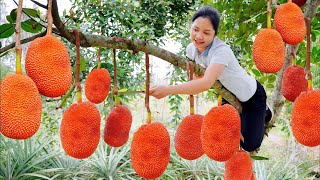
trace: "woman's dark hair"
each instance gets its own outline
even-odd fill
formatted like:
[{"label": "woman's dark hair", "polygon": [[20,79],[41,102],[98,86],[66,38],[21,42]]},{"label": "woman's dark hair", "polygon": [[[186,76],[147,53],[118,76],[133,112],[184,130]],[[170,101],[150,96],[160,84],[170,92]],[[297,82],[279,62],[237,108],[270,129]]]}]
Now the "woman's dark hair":
[{"label": "woman's dark hair", "polygon": [[210,20],[212,24],[215,31],[215,35],[217,35],[220,21],[220,15],[217,9],[214,8],[210,6],[204,6],[200,8],[196,11],[196,12],[192,17],[191,21],[193,22],[199,17],[208,17]]}]

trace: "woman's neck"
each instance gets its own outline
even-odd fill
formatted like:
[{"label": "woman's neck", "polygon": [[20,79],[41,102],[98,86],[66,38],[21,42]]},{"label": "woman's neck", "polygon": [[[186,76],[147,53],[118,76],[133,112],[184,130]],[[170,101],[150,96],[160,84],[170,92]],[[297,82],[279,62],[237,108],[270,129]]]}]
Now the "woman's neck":
[{"label": "woman's neck", "polygon": [[197,47],[197,50],[199,55],[203,53],[204,52],[206,48],[202,49],[198,49]]}]

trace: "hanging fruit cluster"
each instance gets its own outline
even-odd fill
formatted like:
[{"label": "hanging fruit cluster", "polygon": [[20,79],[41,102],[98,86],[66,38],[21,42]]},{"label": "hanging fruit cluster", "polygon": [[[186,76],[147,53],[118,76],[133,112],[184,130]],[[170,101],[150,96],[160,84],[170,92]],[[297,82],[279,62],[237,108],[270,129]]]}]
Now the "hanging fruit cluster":
[{"label": "hanging fruit cluster", "polygon": [[[310,48],[311,44],[310,37],[310,19],[305,17],[300,7],[304,5],[307,0],[288,0],[288,2],[279,6],[276,10],[274,17],[274,22],[275,30],[271,29],[271,0],[268,0],[268,29],[263,29],[259,31],[254,42],[252,50],[252,55],[257,68],[261,71],[267,73],[274,73],[279,71],[283,66],[285,58],[285,43],[290,46],[292,65],[287,67],[284,71],[283,75],[281,93],[289,101],[294,102],[292,112],[291,125],[293,134],[297,141],[303,145],[312,147],[315,146],[320,145],[320,102],[317,100],[320,95],[320,90],[313,90],[312,85],[312,77],[310,69]],[[294,46],[300,44],[304,39],[306,35],[307,43],[307,55],[305,68],[297,65],[296,60],[295,50]]]},{"label": "hanging fruit cluster", "polygon": [[[299,143],[308,146],[315,146],[320,145],[320,90],[313,90],[310,69],[310,20],[305,22],[303,14],[299,6],[303,6],[306,0],[290,0],[277,8],[274,18],[275,30],[271,25],[271,0],[268,0],[268,19],[267,28],[259,31],[255,39],[252,49],[252,56],[257,67],[260,71],[268,73],[276,73],[283,67],[286,53],[285,43],[291,44],[292,65],[285,70],[282,85],[282,93],[287,100],[294,102],[292,113],[292,128],[293,134]],[[61,41],[52,35],[52,18],[51,14],[52,0],[49,0],[48,13],[48,28],[46,36],[35,39],[30,45],[26,54],[25,67],[27,75],[22,75],[21,59],[20,26],[22,7],[22,0],[20,0],[16,20],[16,73],[5,76],[1,82],[0,91],[0,131],[4,136],[15,139],[27,139],[34,135],[39,128],[41,119],[42,107],[41,95],[49,97],[57,97],[66,94],[72,83],[72,70],[67,49]],[[205,154],[211,159],[216,161],[225,162],[225,179],[254,179],[254,173],[250,156],[240,148],[241,130],[240,115],[232,105],[222,105],[220,95],[217,106],[212,108],[205,116],[194,113],[194,97],[190,94],[190,115],[183,118],[176,131],[174,138],[174,146],[178,155],[187,160],[196,160]],[[74,84],[77,88],[77,102],[72,104],[63,114],[60,130],[61,145],[66,153],[75,158],[82,159],[91,156],[95,151],[99,143],[101,118],[100,113],[95,105],[105,101],[109,94],[111,81],[109,72],[100,66],[101,47],[98,52],[98,67],[90,72],[85,83],[85,94],[88,101],[82,102],[82,91],[80,81],[80,36],[78,30],[73,30],[76,38],[76,49],[77,55],[75,80]],[[144,178],[151,179],[160,177],[164,172],[170,160],[170,136],[165,126],[159,122],[152,122],[151,111],[149,105],[149,95],[150,81],[148,49],[146,47],[146,89],[145,104],[147,111],[147,123],[141,126],[134,134],[132,139],[130,156],[133,168],[138,175]],[[114,67],[113,92],[115,100],[115,105],[106,119],[103,136],[105,143],[113,147],[120,147],[128,142],[132,121],[132,114],[126,106],[120,105],[118,94],[116,49],[113,49],[113,63]],[[296,65],[294,45],[301,43],[307,32],[307,55],[306,70]],[[193,62],[188,62],[189,81],[192,81],[194,68]]]}]

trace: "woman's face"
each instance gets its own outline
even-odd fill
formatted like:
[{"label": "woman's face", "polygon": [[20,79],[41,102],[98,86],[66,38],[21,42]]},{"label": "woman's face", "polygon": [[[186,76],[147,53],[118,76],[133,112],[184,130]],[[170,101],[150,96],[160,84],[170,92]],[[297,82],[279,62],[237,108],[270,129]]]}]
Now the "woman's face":
[{"label": "woman's face", "polygon": [[214,37],[215,33],[213,26],[209,18],[205,17],[197,17],[192,24],[191,28],[190,35],[192,42],[199,51],[201,53],[205,50],[207,46],[211,43]]}]

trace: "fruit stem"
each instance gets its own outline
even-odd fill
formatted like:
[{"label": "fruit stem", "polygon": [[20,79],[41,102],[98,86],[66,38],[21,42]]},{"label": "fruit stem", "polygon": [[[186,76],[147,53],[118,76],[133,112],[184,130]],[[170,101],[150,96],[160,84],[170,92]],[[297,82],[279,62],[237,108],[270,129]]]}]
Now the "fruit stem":
[{"label": "fruit stem", "polygon": [[52,13],[52,0],[49,0],[48,5],[47,18],[48,24],[47,35],[51,35],[52,33],[52,26],[53,22]]},{"label": "fruit stem", "polygon": [[59,109],[63,107],[66,101],[70,96],[74,90],[75,89],[75,85],[73,83],[72,85],[68,92],[64,95],[60,104],[57,108],[56,106],[56,109]]},{"label": "fruit stem", "polygon": [[[189,76],[189,81],[192,81],[193,79],[194,70],[194,66],[192,61],[190,61],[188,62]],[[190,106],[190,115],[193,115],[194,113],[194,96],[192,95],[189,96]]]},{"label": "fruit stem", "polygon": [[100,69],[101,65],[101,59],[100,61],[101,53],[101,47],[99,47],[98,52],[98,65],[97,69]]},{"label": "fruit stem", "polygon": [[222,97],[219,93],[218,98],[218,106],[222,106]]},{"label": "fruit stem", "polygon": [[80,38],[79,31],[76,29],[73,30],[73,31],[75,35],[76,43],[76,68],[75,81],[75,85],[77,88],[77,99],[78,103],[82,102],[81,83],[80,85]]},{"label": "fruit stem", "polygon": [[22,8],[23,0],[19,0],[18,8],[17,11],[16,24],[15,28],[16,36],[16,44],[15,49],[16,47],[16,74],[22,74],[21,58],[22,54],[22,48],[20,40],[21,24],[20,20],[21,22]]},{"label": "fruit stem", "polygon": [[272,11],[271,4],[271,0],[268,0],[267,7],[267,28],[269,29],[273,28],[271,26],[271,21]]},{"label": "fruit stem", "polygon": [[[148,114],[147,119],[147,123],[150,124],[151,122],[151,111],[149,105],[149,96],[150,80],[149,63],[149,59],[148,50],[146,47],[145,52],[146,68],[146,91],[145,100],[145,104],[147,111]],[[146,41],[145,43],[147,43]]]},{"label": "fruit stem", "polygon": [[308,81],[308,90],[311,91],[313,90],[312,80],[310,78]]},{"label": "fruit stem", "polygon": [[114,55],[113,59],[114,69],[113,68],[114,72],[114,86],[113,93],[115,97],[115,106],[116,108],[119,104],[118,90],[117,85],[117,71],[116,56],[116,49],[113,49],[113,55]]},{"label": "fruit stem", "polygon": [[307,48],[306,52],[307,56],[306,61],[305,72],[307,77],[308,83],[308,90],[312,90],[312,75],[310,69],[310,63],[311,45],[310,34],[311,30],[310,23],[310,18],[306,17],[305,16],[305,20],[307,28]]}]

